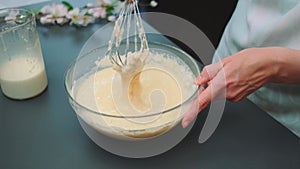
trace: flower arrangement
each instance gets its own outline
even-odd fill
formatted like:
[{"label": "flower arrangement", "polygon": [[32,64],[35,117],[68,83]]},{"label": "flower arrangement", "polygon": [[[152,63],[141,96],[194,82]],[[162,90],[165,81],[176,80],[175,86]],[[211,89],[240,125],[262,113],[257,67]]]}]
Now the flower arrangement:
[{"label": "flower arrangement", "polygon": [[[35,11],[37,21],[38,21],[42,24],[49,24],[64,25],[66,24],[78,26],[86,26],[89,24],[93,23],[97,20],[102,20],[104,19],[108,21],[115,21],[117,15],[120,10],[120,7],[123,2],[120,0],[115,0],[111,2],[111,0],[95,0],[95,4],[89,3],[82,7],[73,7],[70,3],[66,1],[62,1],[61,4],[57,4],[47,5],[38,10]],[[148,4],[141,4],[144,6],[156,7],[159,4],[155,0],[151,0]]]}]

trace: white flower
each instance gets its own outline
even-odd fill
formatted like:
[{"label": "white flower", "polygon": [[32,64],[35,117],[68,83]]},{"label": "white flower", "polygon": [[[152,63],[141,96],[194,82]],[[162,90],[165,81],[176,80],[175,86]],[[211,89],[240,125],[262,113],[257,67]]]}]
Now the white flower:
[{"label": "white flower", "polygon": [[65,18],[63,17],[59,18],[56,18],[56,23],[62,25],[66,23],[67,22],[69,21]]},{"label": "white flower", "polygon": [[71,19],[71,23],[70,24],[79,22],[80,18],[79,16],[80,12],[80,9],[79,8],[75,8],[71,10],[71,12],[70,10],[66,16],[68,19]]},{"label": "white flower", "polygon": [[[109,21],[116,21],[116,16],[124,6],[127,0],[122,2],[117,0],[94,0],[96,3],[86,3],[85,7],[79,8],[74,8],[68,12],[69,9],[63,4],[55,4],[44,6],[40,11],[38,16],[40,19],[40,23],[45,24],[51,23],[52,24],[58,24],[62,25],[68,22],[72,25],[72,24],[80,26],[85,26],[89,24],[94,22],[98,18],[104,19],[105,17]],[[151,0],[147,6],[156,7],[158,4],[156,0]],[[18,15],[16,14],[8,17],[5,19],[13,19]],[[134,0],[132,1],[136,2],[139,0]]]},{"label": "white flower", "polygon": [[154,0],[151,0],[150,5],[151,7],[155,7],[159,4]]},{"label": "white flower", "polygon": [[83,17],[83,22],[84,20],[83,25],[83,26],[87,26],[88,24],[93,23],[95,22],[95,18],[91,16],[85,15]]},{"label": "white flower", "polygon": [[42,24],[55,23],[55,20],[54,20],[52,15],[47,15],[40,18],[41,25]]},{"label": "white flower", "polygon": [[109,21],[113,22],[114,20],[115,22],[116,18],[114,15],[110,15],[109,17],[108,15],[108,19],[107,17],[108,21]]},{"label": "white flower", "polygon": [[67,15],[65,16],[72,21],[70,22],[71,26],[73,24],[81,26],[87,26],[89,23],[93,23],[95,19],[95,18],[91,16],[85,15],[85,11],[80,11],[80,9],[78,8],[74,8],[73,10],[69,11]]},{"label": "white flower", "polygon": [[92,3],[88,3],[87,2],[86,7],[91,8],[89,7],[93,7],[93,4]]}]

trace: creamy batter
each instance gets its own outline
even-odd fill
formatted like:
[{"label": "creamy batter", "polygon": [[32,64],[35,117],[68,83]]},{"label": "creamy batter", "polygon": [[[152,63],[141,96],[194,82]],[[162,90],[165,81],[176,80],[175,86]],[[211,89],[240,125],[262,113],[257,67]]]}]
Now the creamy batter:
[{"label": "creamy batter", "polygon": [[77,102],[95,111],[114,116],[122,117],[121,118],[102,116],[96,114],[84,112],[79,114],[81,118],[96,129],[101,130],[105,129],[113,133],[117,133],[132,137],[151,137],[159,134],[176,124],[185,111],[179,108],[163,114],[159,114],[155,116],[136,118],[126,118],[129,116],[143,116],[164,111],[174,107],[180,104],[193,94],[197,87],[193,85],[194,76],[187,67],[173,58],[164,57],[164,55],[151,53],[149,58],[155,58],[148,61],[142,70],[131,74],[127,77],[116,71],[111,67],[100,69],[83,77],[77,81],[73,89],[74,95]]}]

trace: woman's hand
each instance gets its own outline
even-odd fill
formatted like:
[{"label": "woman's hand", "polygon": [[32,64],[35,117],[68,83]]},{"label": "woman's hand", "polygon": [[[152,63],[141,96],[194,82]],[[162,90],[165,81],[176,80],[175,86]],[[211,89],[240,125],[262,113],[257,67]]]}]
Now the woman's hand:
[{"label": "woman's hand", "polygon": [[[198,113],[208,105],[213,99],[224,98],[228,99],[235,102],[239,101],[243,99],[267,83],[271,82],[276,81],[275,77],[279,74],[280,68],[278,60],[278,57],[283,54],[282,48],[278,47],[270,47],[266,48],[252,48],[246,49],[233,55],[226,58],[217,63],[206,66],[204,68],[200,75],[196,78],[195,83],[201,86],[199,94],[197,98],[194,102],[192,106],[185,116],[182,121],[182,126],[185,127],[196,117]],[[202,86],[207,86],[206,89]]]}]

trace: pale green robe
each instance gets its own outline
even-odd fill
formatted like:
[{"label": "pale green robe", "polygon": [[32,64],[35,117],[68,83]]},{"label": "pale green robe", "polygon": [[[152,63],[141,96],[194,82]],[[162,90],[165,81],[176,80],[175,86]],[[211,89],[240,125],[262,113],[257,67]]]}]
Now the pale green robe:
[{"label": "pale green robe", "polygon": [[[253,47],[281,46],[300,50],[300,4],[299,0],[240,0],[229,22],[226,27],[215,56],[212,62],[216,62],[223,58],[229,56],[243,49]],[[274,84],[268,84],[257,91],[248,97],[252,101],[295,134],[300,138],[300,85]],[[255,125],[255,120],[252,124]]]}]

